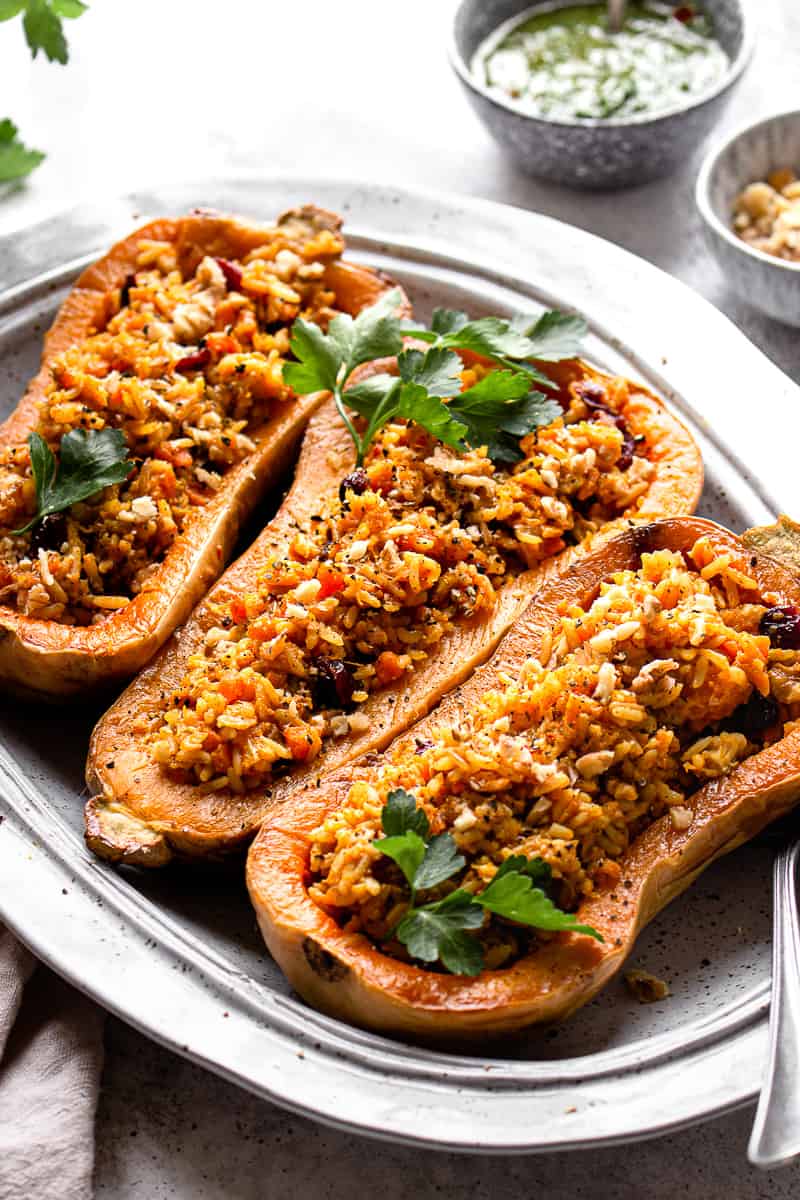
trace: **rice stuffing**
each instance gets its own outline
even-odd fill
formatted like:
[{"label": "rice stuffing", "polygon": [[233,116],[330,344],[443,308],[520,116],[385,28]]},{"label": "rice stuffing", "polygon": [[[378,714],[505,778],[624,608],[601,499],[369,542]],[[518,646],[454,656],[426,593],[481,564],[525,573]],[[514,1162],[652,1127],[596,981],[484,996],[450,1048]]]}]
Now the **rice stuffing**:
[{"label": "rice stuffing", "polygon": [[[706,781],[724,776],[750,755],[781,736],[800,715],[800,652],[779,635],[789,620],[800,626],[800,616],[769,605],[747,573],[747,565],[703,536],[686,556],[665,549],[642,555],[641,568],[612,575],[586,609],[567,605],[539,657],[530,658],[453,727],[440,727],[414,756],[388,760],[373,780],[354,783],[346,803],[311,834],[311,897],[349,928],[384,940],[405,912],[410,898],[400,870],[372,844],[381,834],[381,813],[390,791],[401,786],[414,794],[429,819],[432,834],[450,832],[466,862],[463,872],[426,899],[435,899],[456,886],[480,893],[511,854],[543,859],[552,870],[552,899],[571,912],[597,889],[625,884],[619,863],[631,843],[654,821],[667,814],[676,829],[688,829],[694,819],[693,796]],[[489,967],[511,962],[545,934],[488,916],[480,933]],[[388,942],[388,952],[405,954],[398,942]]]},{"label": "rice stuffing", "polygon": [[[635,391],[623,378],[601,385],[584,377],[570,383],[562,417],[521,440],[522,460],[509,469],[495,466],[483,448],[455,454],[418,427],[400,420],[385,426],[371,446],[364,467],[345,479],[341,498],[331,494],[306,528],[298,529],[286,551],[265,562],[253,589],[222,607],[201,651],[190,658],[180,687],[165,699],[163,711],[142,718],[140,731],[165,771],[209,790],[267,787],[275,773],[316,758],[327,740],[364,730],[359,707],[373,692],[408,677],[456,625],[488,614],[503,583],[576,543],[584,543],[609,520],[623,513],[634,513],[656,472],[654,456],[660,433],[659,421],[638,416],[635,437],[622,419],[635,405]],[[464,368],[462,386],[471,386],[484,367]]]},{"label": "rice stuffing", "polygon": [[295,222],[265,231],[264,242],[238,261],[205,257],[183,275],[173,243],[140,239],[136,269],[123,288],[108,292],[107,303],[112,314],[104,327],[57,356],[36,429],[56,456],[63,435],[72,430],[122,430],[135,468],[124,483],[110,487],[18,536],[12,532],[28,523],[36,511],[36,495],[27,442],[0,449],[0,603],[28,616],[77,626],[101,622],[142,590],[174,541],[214,497],[228,471],[256,449],[252,436],[276,409],[295,398],[281,376],[289,350],[290,326],[298,315],[327,326],[336,299],[323,280],[326,264],[339,257],[344,245],[338,229]]}]

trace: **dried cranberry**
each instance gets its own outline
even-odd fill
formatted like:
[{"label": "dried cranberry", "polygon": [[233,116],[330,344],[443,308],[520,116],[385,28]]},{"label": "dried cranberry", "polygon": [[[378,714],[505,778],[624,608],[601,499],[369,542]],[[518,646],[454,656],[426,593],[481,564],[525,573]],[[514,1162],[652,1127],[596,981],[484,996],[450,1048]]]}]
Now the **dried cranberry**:
[{"label": "dried cranberry", "polygon": [[760,627],[760,633],[768,637],[773,647],[783,649],[795,650],[800,649],[800,610],[796,606],[789,605],[773,607],[767,610],[761,618]]},{"label": "dried cranberry", "polygon": [[341,481],[339,489],[339,496],[341,501],[345,500],[347,490],[351,490],[355,495],[362,495],[369,487],[369,479],[365,470],[363,467],[357,467],[351,472]]},{"label": "dried cranberry", "polygon": [[617,464],[619,471],[625,471],[631,466],[634,457],[635,439],[628,429],[620,426],[623,432],[623,441],[620,456]]},{"label": "dried cranberry", "polygon": [[64,512],[59,512],[46,515],[33,530],[30,541],[31,554],[38,555],[39,550],[52,551],[58,550],[67,539],[67,524]]},{"label": "dried cranberry", "polygon": [[741,732],[749,737],[755,737],[774,725],[779,720],[779,711],[777,703],[771,696],[764,697],[754,690],[749,699],[741,705],[721,724],[720,728],[727,731]]},{"label": "dried cranberry", "polygon": [[581,398],[588,408],[600,410],[609,413],[611,411],[605,400],[606,393],[604,388],[599,384],[593,381],[589,380],[576,385],[576,390]]},{"label": "dried cranberry", "polygon": [[581,399],[589,410],[603,413],[610,418],[623,435],[623,441],[617,466],[620,471],[626,471],[632,464],[635,450],[636,440],[630,431],[624,418],[613,410],[605,401],[605,391],[602,386],[593,381],[586,381],[577,385],[576,389]]},{"label": "dried cranberry", "polygon": [[679,6],[673,10],[672,14],[675,19],[683,23],[687,23],[693,20],[696,14],[692,6]]},{"label": "dried cranberry", "polygon": [[135,274],[129,273],[126,277],[123,285],[120,291],[120,309],[127,307],[130,301],[130,290],[135,284]]},{"label": "dried cranberry", "polygon": [[220,268],[225,278],[226,283],[229,290],[240,290],[242,283],[242,271],[238,265],[224,258],[218,257],[215,261]]},{"label": "dried cranberry", "polygon": [[342,660],[322,658],[317,661],[317,685],[315,689],[315,699],[321,707],[331,707],[348,708],[352,703],[352,697],[355,690],[355,680],[349,668]]},{"label": "dried cranberry", "polygon": [[174,366],[174,370],[179,373],[186,373],[200,369],[208,364],[211,359],[211,354],[208,348],[204,347],[197,351],[187,355],[178,360]]}]

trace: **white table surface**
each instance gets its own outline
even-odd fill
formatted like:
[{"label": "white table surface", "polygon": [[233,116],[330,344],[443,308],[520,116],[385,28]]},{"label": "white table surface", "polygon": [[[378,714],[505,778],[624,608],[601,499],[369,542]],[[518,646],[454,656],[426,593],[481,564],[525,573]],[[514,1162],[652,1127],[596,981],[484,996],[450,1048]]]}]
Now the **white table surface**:
[{"label": "white table surface", "polygon": [[[692,285],[728,314],[771,357],[800,382],[800,343],[795,332],[762,318],[733,297],[705,254],[692,198],[696,159],[670,180],[621,193],[587,195],[536,183],[505,160],[467,106],[442,54],[450,0],[304,0],[304,4],[256,0],[93,0],[90,12],[67,26],[72,60],[66,68],[30,60],[18,22],[0,26],[0,117],[11,115],[28,143],[47,152],[47,160],[26,184],[0,194],[0,236],[73,204],[147,184],[247,170],[333,175],[469,193],[541,211],[598,233],[647,258]],[[97,1196],[116,1200],[300,1198],[311,1200],[343,1195],[494,1200],[540,1194],[589,1200],[694,1197],[710,1200],[788,1200],[800,1194],[800,1165],[762,1176],[745,1164],[750,1112],[737,1114],[673,1137],[624,1149],[523,1159],[473,1158],[390,1147],[324,1129],[257,1100],[155,1046],[113,1019],[107,1033],[107,1062],[98,1120]],[[800,8],[794,0],[748,0],[761,32],[757,55],[720,125],[720,132],[765,113],[799,105]]]}]

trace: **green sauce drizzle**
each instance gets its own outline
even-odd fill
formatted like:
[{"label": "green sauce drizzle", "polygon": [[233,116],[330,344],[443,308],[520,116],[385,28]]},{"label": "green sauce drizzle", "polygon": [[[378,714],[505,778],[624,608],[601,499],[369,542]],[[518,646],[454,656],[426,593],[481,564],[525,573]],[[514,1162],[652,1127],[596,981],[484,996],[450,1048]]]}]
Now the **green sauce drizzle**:
[{"label": "green sauce drizzle", "polygon": [[471,66],[478,80],[529,114],[554,120],[582,118],[622,118],[665,111],[711,89],[726,72],[730,60],[714,36],[708,18],[691,5],[678,6],[644,2],[627,4],[623,28],[614,35],[607,28],[607,6],[602,3],[572,6],[538,13],[502,27],[481,44]]}]

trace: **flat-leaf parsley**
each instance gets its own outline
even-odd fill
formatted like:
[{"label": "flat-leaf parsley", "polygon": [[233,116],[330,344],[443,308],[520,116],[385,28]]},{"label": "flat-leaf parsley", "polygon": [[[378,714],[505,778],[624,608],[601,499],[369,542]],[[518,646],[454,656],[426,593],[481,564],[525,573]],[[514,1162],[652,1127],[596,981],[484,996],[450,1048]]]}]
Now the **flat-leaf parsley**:
[{"label": "flat-leaf parsley", "polygon": [[42,152],[25,146],[18,136],[17,126],[9,119],[0,120],[0,183],[9,182],[26,177],[42,162],[45,156]]},{"label": "flat-leaf parsley", "polygon": [[[485,446],[490,459],[501,464],[521,460],[520,439],[538,427],[550,423],[562,412],[557,402],[531,386],[536,382],[551,388],[553,383],[528,361],[537,357],[546,362],[575,356],[586,325],[579,317],[549,311],[537,319],[487,317],[471,322],[465,312],[437,309],[430,329],[410,327],[411,323],[395,315],[403,296],[399,289],[393,289],[354,318],[341,314],[332,319],[327,332],[300,317],[292,327],[291,349],[297,361],[286,365],[283,377],[298,395],[321,390],[330,391],[356,448],[356,464],[360,467],[375,436],[389,421],[399,417],[415,423],[456,451]],[[461,392],[462,349],[479,353],[504,369],[492,371],[470,388]],[[347,386],[356,368],[383,357],[397,358],[398,374],[377,373]],[[431,343],[426,351],[403,347],[404,336]],[[358,427],[350,413],[364,418]]]},{"label": "flat-leaf parsley", "polygon": [[551,879],[550,867],[541,859],[514,855],[503,862],[486,888],[478,894],[459,887],[440,900],[417,906],[417,892],[429,890],[450,879],[467,864],[450,834],[443,833],[431,838],[428,817],[416,804],[414,796],[401,788],[390,792],[382,812],[382,825],[385,837],[372,843],[399,866],[410,888],[411,906],[392,933],[415,959],[428,963],[439,962],[451,973],[474,976],[484,968],[481,944],[471,931],[481,928],[487,912],[516,923],[548,931],[568,930],[603,941],[601,933],[589,926],[580,924],[574,915],[560,910],[544,891]]},{"label": "flat-leaf parsley", "polygon": [[106,428],[97,432],[73,429],[61,439],[58,464],[45,440],[35,431],[29,435],[28,442],[37,500],[37,514],[22,528],[13,532],[20,534],[26,532],[47,515],[67,509],[77,502],[87,499],[107,486],[124,482],[135,464],[127,459],[127,448],[123,432]]}]

